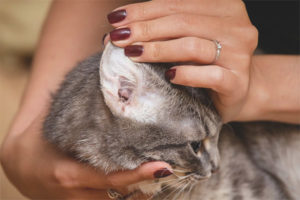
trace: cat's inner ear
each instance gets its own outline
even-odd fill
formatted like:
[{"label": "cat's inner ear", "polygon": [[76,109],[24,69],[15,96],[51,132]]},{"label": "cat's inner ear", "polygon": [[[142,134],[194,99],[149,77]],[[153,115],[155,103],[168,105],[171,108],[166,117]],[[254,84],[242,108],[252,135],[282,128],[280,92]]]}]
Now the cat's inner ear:
[{"label": "cat's inner ear", "polygon": [[101,87],[106,103],[111,109],[115,109],[117,107],[124,107],[123,104],[128,105],[133,100],[133,96],[137,94],[137,90],[142,74],[140,70],[129,58],[124,55],[124,50],[120,48],[114,46],[110,43],[108,43],[103,53],[100,65],[100,77]]},{"label": "cat's inner ear", "polygon": [[156,119],[159,112],[160,106],[158,105],[162,104],[163,99],[162,95],[158,95],[157,90],[147,87],[147,80],[145,80],[145,71],[143,71],[143,64],[139,64],[132,62],[129,58],[124,55],[124,50],[114,46],[110,43],[108,43],[104,51],[101,59],[99,73],[100,71],[100,78],[101,88],[104,98],[106,104],[115,116],[120,116],[130,118],[136,120],[136,121],[151,122]]},{"label": "cat's inner ear", "polygon": [[119,78],[119,82],[120,86],[118,90],[118,94],[119,98],[122,102],[126,102],[129,101],[131,96],[132,96],[133,92],[135,89],[135,84],[133,83],[128,79],[126,77],[120,76]]}]

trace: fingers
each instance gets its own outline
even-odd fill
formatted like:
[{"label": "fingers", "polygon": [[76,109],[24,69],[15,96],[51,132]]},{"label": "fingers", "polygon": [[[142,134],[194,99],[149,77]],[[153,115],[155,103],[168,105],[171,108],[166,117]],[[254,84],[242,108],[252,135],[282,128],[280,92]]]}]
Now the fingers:
[{"label": "fingers", "polygon": [[159,161],[155,162],[152,162],[146,163],[142,165],[136,169],[131,171],[120,172],[114,173],[110,175],[107,177],[108,183],[110,186],[115,187],[120,187],[125,186],[145,180],[154,179],[154,175],[157,171],[162,170],[166,168],[170,170],[171,172],[171,166],[164,162],[160,162]]},{"label": "fingers", "polygon": [[164,162],[150,162],[142,165],[136,169],[108,174],[108,175],[101,171],[97,171],[87,166],[81,164],[77,164],[77,166],[70,169],[65,173],[71,173],[68,174],[62,175],[65,182],[70,184],[72,188],[73,187],[84,188],[82,187],[98,189],[119,188],[124,188],[129,185],[145,180],[150,179],[154,179],[154,173],[159,170],[167,168],[171,170],[171,166]]},{"label": "fingers", "polygon": [[149,42],[139,43],[125,47],[125,55],[129,57],[136,62],[176,62],[180,61],[183,62],[187,61],[191,61],[203,64],[207,64],[211,63],[215,60],[216,52],[216,46],[214,42],[209,40],[193,37],[186,37],[178,39],[165,41]]},{"label": "fingers", "polygon": [[211,16],[222,15],[226,15],[227,11],[232,13],[235,8],[230,8],[231,3],[225,7],[229,8],[225,10],[223,9],[225,8],[219,5],[223,3],[227,3],[222,1],[218,3],[218,7],[214,2],[210,0],[190,0],[189,3],[184,2],[184,0],[173,0],[169,1],[163,0],[158,0],[154,1],[147,1],[149,2],[131,4],[124,6],[120,7],[116,9],[108,15],[108,19],[111,24],[115,27],[120,27],[132,22],[148,20],[170,15],[178,13],[185,13],[207,15]]},{"label": "fingers", "polygon": [[215,65],[207,66],[193,66],[187,65],[189,66],[179,66],[171,68],[167,73],[166,71],[166,76],[170,78],[172,83],[195,87],[209,88],[219,93],[226,95],[231,93],[234,88],[239,86],[235,84],[239,82],[238,81],[237,76],[230,70]]},{"label": "fingers", "polygon": [[[224,32],[223,30],[226,25],[223,19],[220,19],[216,17],[194,15],[192,14],[178,14],[164,17],[157,19],[147,21],[131,23],[126,27],[119,28],[115,30],[110,33],[110,38],[114,44],[120,47],[124,47],[130,44],[138,41],[141,42],[159,40],[164,40],[173,38],[186,37],[194,37],[203,38],[211,40],[218,40],[220,32],[224,38]],[[228,38],[230,35],[228,32]]]}]

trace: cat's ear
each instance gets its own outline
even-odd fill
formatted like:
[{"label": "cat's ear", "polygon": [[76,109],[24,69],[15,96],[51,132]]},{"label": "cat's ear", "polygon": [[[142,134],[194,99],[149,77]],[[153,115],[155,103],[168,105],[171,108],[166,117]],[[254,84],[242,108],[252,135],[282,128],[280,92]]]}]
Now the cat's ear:
[{"label": "cat's ear", "polygon": [[146,81],[144,78],[144,68],[139,67],[144,64],[138,64],[131,61],[128,57],[124,55],[124,50],[114,46],[110,43],[108,43],[103,53],[100,65],[100,77],[101,87],[105,102],[115,116],[127,117],[137,121],[148,122],[155,120],[157,115],[155,107],[158,108],[161,106],[157,105],[162,103],[157,101],[162,98],[155,94],[155,90],[148,89],[150,87],[145,87]]}]

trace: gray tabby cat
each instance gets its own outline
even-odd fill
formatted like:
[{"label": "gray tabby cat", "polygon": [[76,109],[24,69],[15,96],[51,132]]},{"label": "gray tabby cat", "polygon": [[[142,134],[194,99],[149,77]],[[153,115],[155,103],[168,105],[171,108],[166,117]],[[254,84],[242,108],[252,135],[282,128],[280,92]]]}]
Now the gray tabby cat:
[{"label": "gray tabby cat", "polygon": [[168,64],[148,64],[134,63],[125,56],[122,49],[115,47],[109,43],[106,47],[101,58],[101,53],[93,56],[79,64],[74,70],[69,73],[54,98],[49,114],[45,120],[43,130],[45,138],[63,151],[77,159],[108,173],[117,170],[134,169],[146,161],[161,160],[167,162],[173,167],[174,175],[152,181],[145,181],[128,187],[130,191],[140,191],[146,194],[152,195],[152,199],[229,200],[254,200],[261,199],[265,200],[300,199],[300,135],[299,126],[268,122],[236,123],[222,126],[220,118],[207,95],[205,90],[171,85],[164,77],[164,72],[172,65]]}]

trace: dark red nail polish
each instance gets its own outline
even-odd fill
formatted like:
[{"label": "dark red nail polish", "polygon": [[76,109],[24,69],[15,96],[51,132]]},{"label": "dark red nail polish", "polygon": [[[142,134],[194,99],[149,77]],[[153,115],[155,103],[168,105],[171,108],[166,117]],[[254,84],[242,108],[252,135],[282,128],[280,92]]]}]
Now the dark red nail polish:
[{"label": "dark red nail polish", "polygon": [[157,178],[161,178],[166,177],[174,173],[171,172],[171,171],[166,168],[162,168],[164,169],[157,170],[154,174],[154,177]]},{"label": "dark red nail polish", "polygon": [[110,24],[113,24],[121,21],[125,19],[127,15],[127,14],[126,10],[122,9],[123,10],[118,10],[110,13],[110,14],[107,15],[107,18]]},{"label": "dark red nail polish", "polygon": [[130,37],[131,32],[129,28],[119,28],[121,29],[117,29],[110,32],[110,38],[113,42],[114,41],[124,40]]},{"label": "dark red nail polish", "polygon": [[174,68],[172,69],[170,69],[165,72],[165,76],[167,80],[171,80],[175,78],[176,73],[176,69]]},{"label": "dark red nail polish", "polygon": [[126,56],[131,57],[136,57],[141,56],[144,50],[143,46],[141,45],[132,45],[125,47],[124,51]]}]

